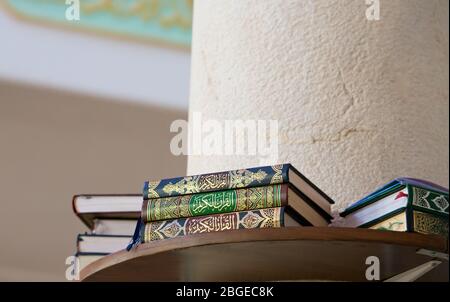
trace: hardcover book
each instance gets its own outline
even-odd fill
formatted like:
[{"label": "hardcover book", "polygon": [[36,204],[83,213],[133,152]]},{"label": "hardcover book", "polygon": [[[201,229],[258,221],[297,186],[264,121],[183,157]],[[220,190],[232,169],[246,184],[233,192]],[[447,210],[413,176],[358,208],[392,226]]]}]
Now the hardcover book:
[{"label": "hardcover book", "polygon": [[227,190],[169,197],[150,199],[144,201],[141,220],[145,222],[191,217],[252,210],[277,207],[288,206],[296,211],[297,215],[302,217],[303,225],[320,226],[327,226],[331,219],[330,215],[303,194],[287,184],[272,185],[231,190]]},{"label": "hardcover book", "polygon": [[80,271],[90,264],[102,258],[109,254],[99,253],[77,253],[76,252],[75,257],[77,257],[78,264],[78,268]]},{"label": "hardcover book", "polygon": [[[448,231],[449,205],[449,198],[448,189],[430,182],[422,180],[410,178],[398,178],[388,183],[349,207],[339,215],[345,218],[344,225],[348,227],[385,227],[392,223],[391,229],[399,228],[399,230],[427,232],[434,228],[445,230],[445,223]],[[395,223],[394,216],[397,219],[405,219],[404,223]],[[423,223],[426,219],[428,226],[425,228]],[[434,227],[432,223],[436,224]]]},{"label": "hardcover book", "polygon": [[329,197],[298,171],[290,164],[279,164],[281,165],[268,166],[237,170],[175,178],[145,182],[143,192],[144,199],[148,199],[168,197],[234,189],[238,189],[287,183],[289,183],[295,187],[327,213],[330,214],[331,210],[332,199]]},{"label": "hardcover book", "polygon": [[92,229],[92,233],[98,235],[105,235],[132,236],[138,219],[103,219],[97,218],[93,220],[94,226]]},{"label": "hardcover book", "polygon": [[72,202],[73,210],[78,217],[92,230],[96,227],[96,219],[108,219],[113,220],[117,219],[130,220],[135,224],[141,213],[142,205],[142,195],[138,194],[85,194],[81,195],[74,195]]},{"label": "hardcover book", "polygon": [[379,230],[389,231],[410,232],[415,232],[425,234],[432,234],[444,236],[448,237],[449,223],[448,218],[419,211],[412,211],[412,215],[405,210],[401,209],[400,213],[393,213],[393,214],[378,220],[362,226],[361,227]]},{"label": "hardcover book", "polygon": [[194,234],[208,233],[213,232],[220,232],[230,230],[264,228],[276,228],[284,226],[287,222],[292,225],[299,225],[292,219],[285,216],[284,208],[279,207],[275,208],[269,208],[252,211],[247,211],[219,214],[197,217],[184,218],[171,220],[152,222],[146,223],[143,229],[141,242],[149,242],[157,240],[167,239]]},{"label": "hardcover book", "polygon": [[113,253],[125,249],[130,242],[132,238],[131,236],[100,235],[92,234],[79,234],[77,240],[77,250],[79,253],[90,254],[106,254]]}]

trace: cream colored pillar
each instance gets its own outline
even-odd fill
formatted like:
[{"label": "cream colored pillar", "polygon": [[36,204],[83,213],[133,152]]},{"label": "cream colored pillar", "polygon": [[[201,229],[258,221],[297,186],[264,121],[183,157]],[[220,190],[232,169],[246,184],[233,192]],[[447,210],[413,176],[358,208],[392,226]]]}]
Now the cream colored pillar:
[{"label": "cream colored pillar", "polygon": [[[380,20],[368,21],[366,11],[371,17],[376,8],[362,0],[269,0],[223,0],[219,1],[195,0],[190,105],[190,117],[196,112],[201,112],[203,120],[264,119],[277,119],[279,124],[279,162],[290,162],[339,203],[336,210],[361,197],[383,183],[400,176],[424,178],[448,187],[449,153],[448,69],[449,59],[448,23],[449,2],[445,0],[379,0]],[[194,155],[188,158],[188,173],[192,174],[255,166],[260,163],[257,156]]]}]

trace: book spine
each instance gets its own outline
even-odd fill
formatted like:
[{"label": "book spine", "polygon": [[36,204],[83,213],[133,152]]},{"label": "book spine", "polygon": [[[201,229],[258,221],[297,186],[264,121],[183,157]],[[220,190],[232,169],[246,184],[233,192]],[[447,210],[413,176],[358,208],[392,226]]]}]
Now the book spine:
[{"label": "book spine", "polygon": [[281,207],[287,205],[287,193],[288,187],[286,183],[282,185],[275,185],[232,190],[219,191],[172,197],[167,197],[155,199],[151,199],[144,201],[142,216],[143,222],[183,218],[233,212],[253,210],[265,208]]},{"label": "book spine", "polygon": [[262,167],[207,174],[160,180],[161,181],[149,181],[145,182],[143,192],[144,199],[167,197],[206,192],[226,190],[268,185],[275,184],[280,184],[288,181],[288,174],[289,164],[269,166]]},{"label": "book spine", "polygon": [[431,234],[440,235],[448,237],[449,226],[449,222],[448,218],[444,218],[440,216],[434,215],[428,213],[417,211],[413,211],[413,231],[424,234]]},{"label": "book spine", "polygon": [[445,193],[435,191],[431,191],[420,187],[410,186],[409,191],[410,205],[416,210],[422,211],[434,214],[434,213],[442,215],[449,215],[449,195]]},{"label": "book spine", "polygon": [[247,211],[219,214],[207,216],[184,218],[171,220],[152,222],[146,223],[142,238],[142,242],[149,242],[158,240],[174,238],[187,235],[225,231],[230,230],[245,229],[268,228],[275,228],[283,226],[284,207],[278,207],[276,208],[269,208],[252,211]]},{"label": "book spine", "polygon": [[410,184],[406,184],[407,194],[407,205],[405,213],[406,219],[406,231],[409,232],[414,232],[413,219],[413,205],[412,207],[413,199],[413,194],[412,187]]}]

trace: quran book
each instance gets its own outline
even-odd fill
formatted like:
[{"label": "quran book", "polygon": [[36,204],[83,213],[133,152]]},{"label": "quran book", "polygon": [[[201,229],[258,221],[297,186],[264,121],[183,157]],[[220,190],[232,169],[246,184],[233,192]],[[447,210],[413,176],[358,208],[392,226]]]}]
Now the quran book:
[{"label": "quran book", "polygon": [[276,208],[269,208],[251,211],[247,211],[219,214],[197,217],[183,218],[172,220],[150,222],[146,223],[143,229],[141,241],[148,242],[188,235],[215,232],[220,232],[230,230],[264,228],[276,228],[284,226],[287,220],[294,225],[297,225],[293,219],[285,219],[284,209],[281,206]]},{"label": "quran book", "polygon": [[136,221],[140,216],[142,205],[142,195],[138,194],[115,194],[117,195],[109,194],[85,194],[83,195],[75,195],[72,201],[73,209],[75,213],[90,229],[94,229],[96,219],[127,219]]},{"label": "quran book", "polygon": [[414,210],[410,213],[404,209],[399,209],[401,210],[362,226],[361,227],[372,229],[388,231],[411,232],[415,232],[425,234],[433,234],[448,237],[449,223],[448,218],[442,216],[429,214],[429,213]]},{"label": "quran book", "polygon": [[327,226],[330,221],[328,214],[298,191],[293,187],[286,184],[279,184],[275,185],[254,187],[232,190],[227,190],[169,197],[149,199],[144,201],[141,220],[144,222],[201,216],[224,213],[244,211],[285,206],[288,206],[302,216],[304,225],[319,226]]},{"label": "quran book", "polygon": [[[422,180],[407,178],[399,178],[390,182],[349,207],[339,215],[345,218],[344,225],[350,227],[364,227],[372,225],[376,222],[380,222],[385,217],[390,217],[394,214],[405,211],[407,217],[411,217],[407,220],[413,223],[414,212],[423,213],[438,217],[448,221],[449,213],[449,198],[448,189],[432,183]],[[412,224],[407,231],[413,230]]]},{"label": "quran book", "polygon": [[325,212],[330,214],[331,210],[332,199],[329,197],[298,171],[290,164],[279,164],[281,165],[268,166],[237,170],[175,178],[152,181],[145,182],[143,192],[144,199],[160,198],[167,197],[233,189],[237,189],[286,183],[290,183],[321,208]]},{"label": "quran book", "polygon": [[106,254],[113,253],[125,249],[130,242],[132,238],[131,236],[121,236],[107,235],[85,234],[79,234],[77,241],[77,252],[82,253]]}]

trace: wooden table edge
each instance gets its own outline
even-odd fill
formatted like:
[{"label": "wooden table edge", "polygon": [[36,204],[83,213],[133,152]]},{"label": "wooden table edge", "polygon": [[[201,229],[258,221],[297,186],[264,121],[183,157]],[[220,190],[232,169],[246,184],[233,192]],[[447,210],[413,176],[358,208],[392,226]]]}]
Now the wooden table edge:
[{"label": "wooden table edge", "polygon": [[106,268],[131,259],[175,250],[207,245],[263,241],[286,241],[290,240],[331,241],[353,241],[370,243],[371,242],[415,247],[444,253],[448,253],[449,247],[448,238],[441,236],[389,231],[383,231],[366,229],[323,227],[286,227],[281,228],[238,230],[223,232],[209,233],[192,235],[142,244],[130,251],[123,250],[106,256],[86,266],[80,273],[80,280],[82,281],[92,275]]}]

